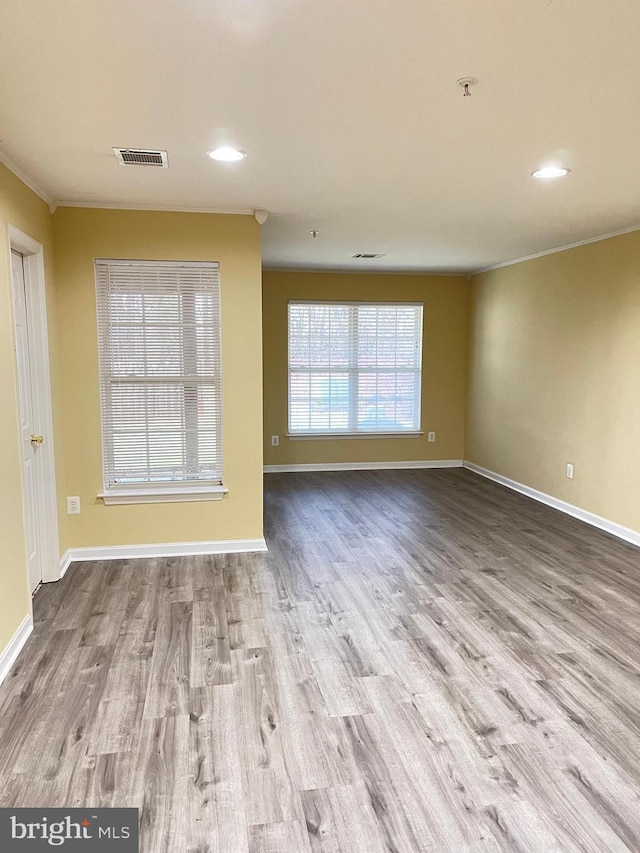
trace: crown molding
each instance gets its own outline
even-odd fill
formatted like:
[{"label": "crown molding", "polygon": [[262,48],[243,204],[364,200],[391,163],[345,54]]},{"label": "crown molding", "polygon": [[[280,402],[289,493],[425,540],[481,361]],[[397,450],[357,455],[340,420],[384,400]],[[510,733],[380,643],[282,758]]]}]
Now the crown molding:
[{"label": "crown molding", "polygon": [[472,277],[495,270],[553,254],[562,252],[579,247],[635,232],[640,230],[640,224],[626,228],[560,246],[529,255],[506,261],[484,268],[479,269],[471,274]]},{"label": "crown molding", "polygon": [[19,167],[0,149],[0,162],[4,164],[14,175],[40,198],[49,205],[51,213],[54,213],[57,205],[55,200],[47,193]]},{"label": "crown molding", "polygon": [[80,208],[126,210],[169,212],[198,213],[233,215],[247,215],[254,216],[254,208],[237,208],[233,209],[209,207],[144,204],[132,204],[92,201],[70,201],[61,200],[57,202],[57,207],[72,208]]},{"label": "crown molding", "polygon": [[366,276],[375,275],[397,275],[421,277],[444,277],[467,278],[474,274],[467,271],[442,271],[444,272],[395,269],[376,269],[374,270],[358,269],[307,267],[282,267],[263,264],[263,272],[291,273],[330,274],[364,275]]}]

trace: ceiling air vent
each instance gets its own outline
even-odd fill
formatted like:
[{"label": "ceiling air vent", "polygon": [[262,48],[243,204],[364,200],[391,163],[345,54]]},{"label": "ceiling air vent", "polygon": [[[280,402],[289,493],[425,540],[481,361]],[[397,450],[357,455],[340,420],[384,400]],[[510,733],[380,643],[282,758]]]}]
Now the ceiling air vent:
[{"label": "ceiling air vent", "polygon": [[352,256],[353,259],[374,259],[384,257],[386,253],[357,253]]},{"label": "ceiling air vent", "polygon": [[168,156],[166,151],[141,149],[123,148],[112,148],[119,163],[123,165],[152,166],[164,168],[168,168]]}]

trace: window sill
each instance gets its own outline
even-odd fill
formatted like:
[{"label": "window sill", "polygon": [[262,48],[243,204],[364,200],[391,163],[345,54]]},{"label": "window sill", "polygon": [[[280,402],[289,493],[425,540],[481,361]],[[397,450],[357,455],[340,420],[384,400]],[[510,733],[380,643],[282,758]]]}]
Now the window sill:
[{"label": "window sill", "polygon": [[287,438],[293,440],[313,440],[318,439],[322,440],[329,439],[373,439],[396,438],[416,438],[425,434],[421,431],[404,431],[400,432],[362,432],[340,433],[303,433],[287,434]]},{"label": "window sill", "polygon": [[190,486],[192,487],[169,488],[112,489],[98,495],[106,505],[140,504],[154,503],[221,500],[228,493],[228,489],[222,486]]}]

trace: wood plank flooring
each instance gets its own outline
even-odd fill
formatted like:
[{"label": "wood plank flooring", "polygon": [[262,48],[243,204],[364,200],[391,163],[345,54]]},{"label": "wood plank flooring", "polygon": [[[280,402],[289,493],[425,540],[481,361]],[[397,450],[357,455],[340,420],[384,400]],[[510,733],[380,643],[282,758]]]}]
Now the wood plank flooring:
[{"label": "wood plank flooring", "polygon": [[60,583],[45,585],[34,599],[36,629],[0,691],[0,806],[135,806],[141,809],[141,849],[147,853],[422,853],[640,851],[640,551],[463,470],[453,470],[267,475],[265,503],[268,554],[75,564]]}]

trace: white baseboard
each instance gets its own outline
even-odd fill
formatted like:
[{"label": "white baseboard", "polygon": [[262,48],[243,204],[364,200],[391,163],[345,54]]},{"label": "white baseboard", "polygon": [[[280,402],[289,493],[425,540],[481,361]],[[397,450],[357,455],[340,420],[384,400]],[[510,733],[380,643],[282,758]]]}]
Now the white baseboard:
[{"label": "white baseboard", "polygon": [[14,663],[32,631],[33,631],[33,624],[31,615],[27,615],[23,620],[6,647],[0,654],[0,685],[9,673]]},{"label": "white baseboard", "polygon": [[73,548],[66,551],[60,562],[60,577],[62,577],[71,563],[81,561],[100,561],[114,559],[127,559],[218,554],[259,552],[267,551],[267,546],[264,538],[239,540],[220,540],[196,542],[168,543],[141,545],[126,545],[80,548]]},{"label": "white baseboard", "polygon": [[354,471],[365,470],[385,470],[408,469],[442,468],[463,467],[463,459],[454,459],[452,460],[440,460],[373,462],[323,463],[310,463],[283,465],[265,465],[263,469],[264,473],[316,472]]},{"label": "white baseboard", "polygon": [[67,550],[62,557],[60,561],[59,572],[59,579],[62,579],[72,562],[71,551]]},{"label": "white baseboard", "polygon": [[640,532],[623,526],[581,508],[508,478],[470,462],[464,461],[464,467],[480,475],[496,482],[533,499],[600,529],[620,539],[640,547]]}]

